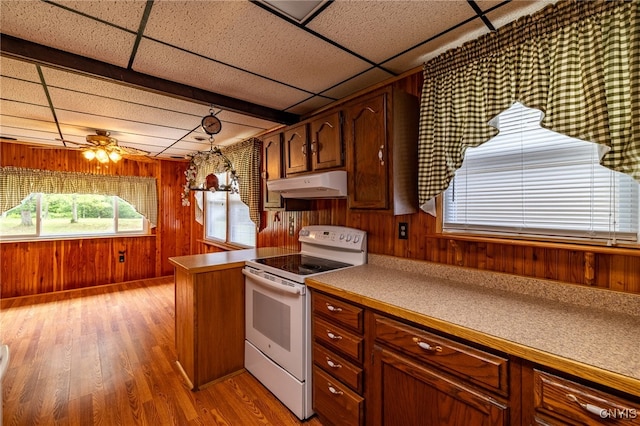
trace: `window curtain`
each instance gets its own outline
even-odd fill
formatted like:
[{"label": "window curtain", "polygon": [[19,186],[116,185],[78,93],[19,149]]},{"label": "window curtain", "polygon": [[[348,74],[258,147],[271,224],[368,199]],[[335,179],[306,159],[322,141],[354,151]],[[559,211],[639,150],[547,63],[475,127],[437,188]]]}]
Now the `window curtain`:
[{"label": "window curtain", "polygon": [[490,121],[517,101],[543,112],[542,127],[573,137],[602,144],[607,152],[600,161],[602,165],[616,171],[628,174],[640,182],[640,1],[587,1],[561,0],[537,13],[517,20],[496,31],[436,57],[424,65],[424,81],[421,102],[419,138],[419,199],[423,210],[434,213],[434,197],[446,189],[463,160],[465,148],[480,145],[498,133]]},{"label": "window curtain", "polygon": [[[221,151],[230,161],[236,171],[238,177],[240,198],[249,208],[249,214],[251,219],[259,230],[260,224],[260,198],[261,190],[260,173],[261,151],[261,143],[260,139],[254,138],[249,139],[229,146],[220,147]],[[212,173],[220,173],[225,171],[225,165],[223,160],[218,156],[207,156],[207,160],[198,164],[195,181],[196,186],[205,182],[206,176]],[[196,219],[202,224],[202,200],[197,198]],[[196,198],[200,195],[202,193],[197,193]]]},{"label": "window curtain", "polygon": [[135,207],[137,211],[148,219],[152,227],[157,225],[157,201],[156,178],[151,178],[128,176],[114,176],[72,172],[68,172],[8,167],[0,167],[0,209],[3,213],[20,204],[23,199],[32,193],[63,194],[96,194],[120,197]]}]

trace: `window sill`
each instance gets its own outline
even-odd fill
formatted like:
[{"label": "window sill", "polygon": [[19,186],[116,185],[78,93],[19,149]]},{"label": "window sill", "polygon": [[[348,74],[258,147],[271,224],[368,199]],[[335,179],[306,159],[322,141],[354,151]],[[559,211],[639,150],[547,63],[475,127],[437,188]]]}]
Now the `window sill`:
[{"label": "window sill", "polygon": [[614,246],[608,246],[604,243],[599,244],[594,242],[589,244],[580,242],[565,240],[549,240],[520,238],[469,234],[447,233],[442,233],[438,234],[432,234],[428,236],[434,238],[458,241],[480,242],[485,243],[504,244],[520,246],[570,250],[597,253],[636,256],[640,256],[640,245],[628,244],[622,244]]},{"label": "window sill", "polygon": [[46,242],[57,241],[80,240],[114,239],[117,238],[135,238],[156,237],[155,233],[151,234],[128,234],[106,235],[102,236],[98,235],[92,236],[53,236],[49,237],[27,238],[0,238],[0,243],[31,243]]},{"label": "window sill", "polygon": [[255,247],[249,247],[228,243],[220,242],[216,242],[208,240],[203,239],[199,239],[198,242],[207,245],[219,248],[226,251],[250,249]]}]

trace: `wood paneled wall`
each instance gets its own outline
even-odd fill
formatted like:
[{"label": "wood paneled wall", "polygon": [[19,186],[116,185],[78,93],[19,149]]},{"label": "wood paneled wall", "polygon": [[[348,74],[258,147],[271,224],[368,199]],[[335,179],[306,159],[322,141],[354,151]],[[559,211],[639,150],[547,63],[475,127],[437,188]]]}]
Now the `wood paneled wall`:
[{"label": "wood paneled wall", "polygon": [[[313,211],[293,212],[269,212],[265,228],[259,235],[258,246],[281,246],[294,249],[300,249],[296,237],[287,235],[289,220],[293,220],[297,232],[302,226],[314,224],[330,224],[347,226],[362,229],[368,232],[368,249],[370,253],[389,255],[505,273],[599,287],[614,290],[640,294],[640,249],[610,250],[599,247],[577,246],[553,244],[518,242],[469,241],[441,235],[436,232],[436,219],[423,212],[395,217],[383,212],[369,212],[363,213],[351,211],[346,207],[346,200],[316,200]],[[422,74],[420,72],[396,81],[394,87],[419,96],[422,89]],[[407,222],[409,226],[409,238],[405,240],[397,239],[398,222]]]},{"label": "wood paneled wall", "polygon": [[[1,142],[0,147],[0,164],[4,166],[116,175],[131,175],[157,178],[158,201],[158,223],[151,236],[137,237],[124,237],[27,242],[0,242],[0,297],[4,298],[86,287],[173,274],[173,268],[168,261],[169,257],[190,254],[190,229],[189,208],[182,206],[180,195],[187,163],[178,161],[155,160],[150,162],[139,162],[127,160],[105,166],[94,161],[88,162],[75,150],[36,148],[18,143]],[[126,250],[124,263],[117,262],[119,250]]]}]

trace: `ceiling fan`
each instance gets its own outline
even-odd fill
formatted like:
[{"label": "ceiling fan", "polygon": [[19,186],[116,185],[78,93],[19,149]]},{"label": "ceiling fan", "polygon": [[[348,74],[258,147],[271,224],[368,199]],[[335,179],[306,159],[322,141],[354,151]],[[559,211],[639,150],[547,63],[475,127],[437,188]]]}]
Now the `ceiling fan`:
[{"label": "ceiling fan", "polygon": [[117,139],[111,137],[109,131],[101,130],[96,130],[96,135],[86,135],[86,142],[78,142],[67,140],[62,140],[62,142],[77,145],[79,146],[83,156],[90,161],[94,159],[101,163],[107,163],[111,161],[115,163],[124,158],[140,161],[151,161],[148,157],[149,152],[135,148],[128,147],[119,145]]}]

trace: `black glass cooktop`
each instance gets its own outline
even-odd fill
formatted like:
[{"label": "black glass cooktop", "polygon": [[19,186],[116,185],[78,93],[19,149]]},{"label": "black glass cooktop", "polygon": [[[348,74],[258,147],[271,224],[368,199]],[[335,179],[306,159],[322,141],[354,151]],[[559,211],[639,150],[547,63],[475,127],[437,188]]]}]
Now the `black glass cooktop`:
[{"label": "black glass cooktop", "polygon": [[346,263],[300,254],[287,255],[255,259],[254,261],[263,265],[301,275],[307,275],[334,270],[354,265]]}]

